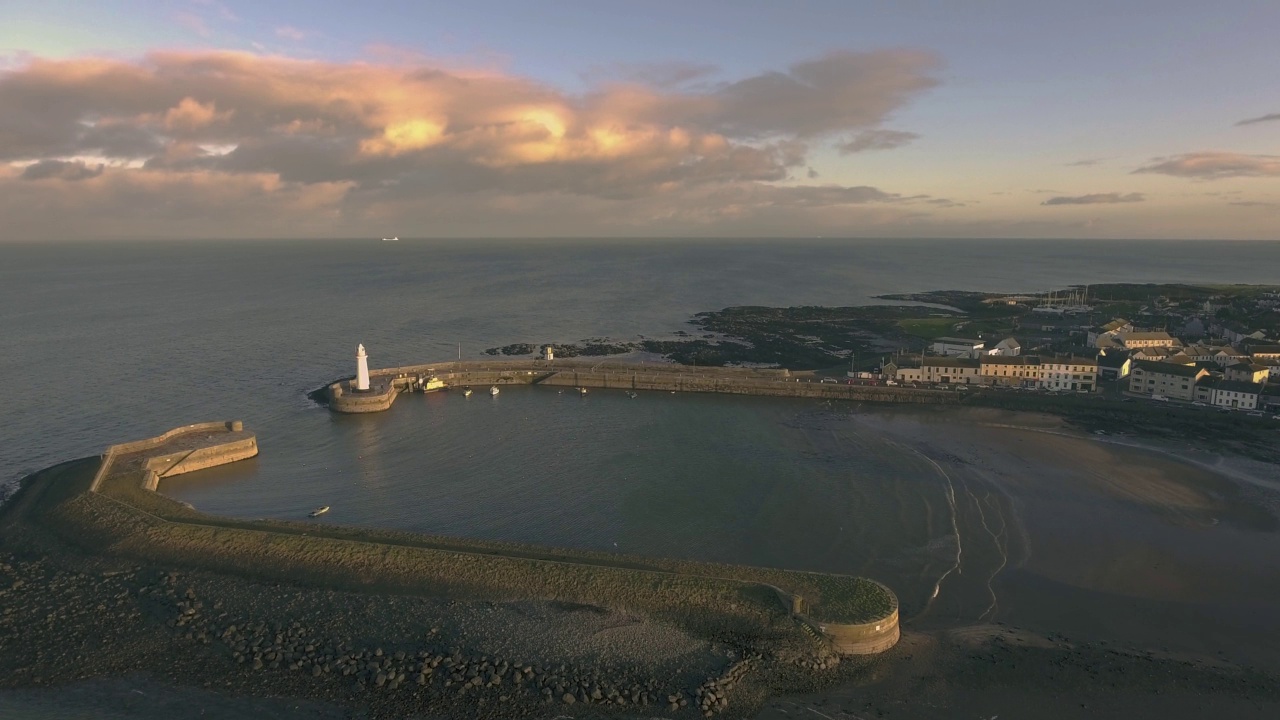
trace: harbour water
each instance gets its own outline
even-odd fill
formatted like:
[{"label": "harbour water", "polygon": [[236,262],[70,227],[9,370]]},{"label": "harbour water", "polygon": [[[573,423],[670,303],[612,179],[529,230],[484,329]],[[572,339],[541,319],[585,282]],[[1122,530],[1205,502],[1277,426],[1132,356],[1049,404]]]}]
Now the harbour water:
[{"label": "harbour water", "polygon": [[374,241],[145,243],[0,246],[0,369],[9,381],[10,417],[0,428],[0,476],[10,481],[42,467],[189,422],[239,418],[258,433],[262,455],[256,460],[167,482],[165,491],[204,510],[245,517],[299,518],[318,504],[333,507],[323,521],[539,543],[870,575],[888,583],[903,599],[905,618],[918,624],[1002,621],[1208,652],[1228,640],[1252,662],[1274,659],[1257,639],[1280,631],[1280,616],[1271,600],[1280,589],[1274,488],[1258,485],[1250,495],[1204,470],[1138,451],[1030,431],[1003,432],[932,410],[881,410],[796,400],[593,392],[584,398],[540,388],[510,388],[494,399],[482,392],[406,396],[388,414],[336,417],[306,400],[305,392],[352,370],[355,343],[365,343],[375,367],[479,355],[486,346],[664,334],[684,329],[692,313],[735,305],[863,304],[884,293],[947,289],[1027,291],[1106,282],[1280,282],[1280,243],[921,241]]},{"label": "harbour water", "polygon": [[1278,282],[1280,243],[937,240],[731,240],[415,241],[384,243],[374,239],[342,241],[172,242],[49,244],[0,244],[0,371],[7,380],[9,417],[0,427],[0,485],[60,460],[99,452],[106,444],[206,418],[240,417],[261,431],[289,427],[313,411],[303,392],[352,371],[355,343],[364,342],[376,367],[478,355],[487,347],[509,343],[663,334],[684,328],[693,313],[736,305],[863,304],[878,294],[943,289],[1033,291],[1079,283],[1124,282]]}]

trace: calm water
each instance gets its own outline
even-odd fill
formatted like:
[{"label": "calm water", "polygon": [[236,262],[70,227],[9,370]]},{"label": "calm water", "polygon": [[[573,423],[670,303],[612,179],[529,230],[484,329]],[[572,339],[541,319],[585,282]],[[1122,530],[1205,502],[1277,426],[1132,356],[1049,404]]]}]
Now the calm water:
[{"label": "calm water", "polygon": [[[1087,626],[1103,613],[1139,641],[1163,632],[1143,620],[1167,611],[1164,621],[1192,625],[1219,597],[1169,610],[1138,589],[1111,587],[1097,578],[1132,578],[1130,563],[1169,563],[1203,579],[1227,557],[1264,559],[1238,563],[1239,604],[1262,624],[1239,622],[1193,644],[1200,651],[1224,638],[1280,629],[1271,599],[1280,585],[1264,558],[1280,553],[1274,529],[1223,524],[1212,532],[1168,520],[1132,501],[1076,490],[1074,475],[1035,488],[977,469],[949,484],[915,450],[954,431],[914,416],[892,421],[805,401],[596,392],[583,399],[542,388],[508,389],[497,399],[446,393],[405,396],[388,414],[342,418],[310,405],[303,393],[352,369],[353,345],[363,341],[378,367],[468,356],[498,344],[666,334],[684,328],[692,313],[735,305],[861,304],[878,294],[941,289],[1036,291],[1082,282],[1280,282],[1280,243],[917,241],[659,241],[274,242],[0,245],[0,371],[8,379],[9,417],[0,427],[0,478],[10,481],[41,467],[193,421],[240,418],[260,434],[261,458],[173,481],[166,491],[203,509],[248,517],[298,517],[317,504],[334,506],[326,520],[521,541],[873,575],[892,584],[911,613],[969,621],[998,617],[1058,628]],[[1018,475],[1036,475],[1035,458],[1006,458],[998,447],[967,466],[1018,467]],[[1032,546],[1071,572],[1029,563]],[[964,538],[967,567],[954,573],[958,537]],[[990,578],[998,574],[1005,599],[994,607]],[[1108,552],[1138,544],[1144,556]]]},{"label": "calm water", "polygon": [[121,243],[0,246],[0,371],[7,380],[9,415],[0,427],[0,483],[64,459],[96,453],[110,442],[149,434],[198,419],[239,417],[266,433],[310,421],[303,391],[350,372],[355,342],[367,344],[375,367],[450,358],[460,345],[465,358],[497,344],[665,333],[680,329],[693,313],[734,305],[859,304],[878,294],[948,288],[1032,291],[1068,284],[1119,281],[1279,282],[1280,243],[927,241],[403,241],[399,243],[356,241]]}]

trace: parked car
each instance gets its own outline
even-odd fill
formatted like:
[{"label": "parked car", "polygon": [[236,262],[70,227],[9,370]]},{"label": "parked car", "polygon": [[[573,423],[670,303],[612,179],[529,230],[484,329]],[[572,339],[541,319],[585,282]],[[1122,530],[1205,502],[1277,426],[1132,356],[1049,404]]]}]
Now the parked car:
[{"label": "parked car", "polygon": [[1198,406],[1202,407],[1207,406],[1207,403],[1198,400],[1191,403],[1194,406]]},{"label": "parked car", "polygon": [[821,379],[821,382],[824,383],[838,384],[838,381],[834,378],[826,377]]}]

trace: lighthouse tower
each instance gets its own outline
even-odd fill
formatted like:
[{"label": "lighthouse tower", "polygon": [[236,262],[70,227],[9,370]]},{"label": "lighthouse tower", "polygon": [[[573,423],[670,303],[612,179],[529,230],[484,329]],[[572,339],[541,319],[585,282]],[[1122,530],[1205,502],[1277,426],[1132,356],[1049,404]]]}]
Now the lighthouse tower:
[{"label": "lighthouse tower", "polygon": [[356,356],[357,364],[356,391],[368,391],[370,388],[370,383],[368,365],[368,361],[364,346],[359,343]]}]

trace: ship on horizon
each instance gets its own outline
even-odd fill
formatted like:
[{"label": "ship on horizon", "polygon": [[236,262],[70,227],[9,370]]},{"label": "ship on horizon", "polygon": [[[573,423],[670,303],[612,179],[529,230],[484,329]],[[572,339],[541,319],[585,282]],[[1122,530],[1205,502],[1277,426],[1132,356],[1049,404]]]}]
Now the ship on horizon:
[{"label": "ship on horizon", "polygon": [[395,242],[399,241],[398,235],[394,237],[390,238],[383,237],[382,240],[384,242]]}]

